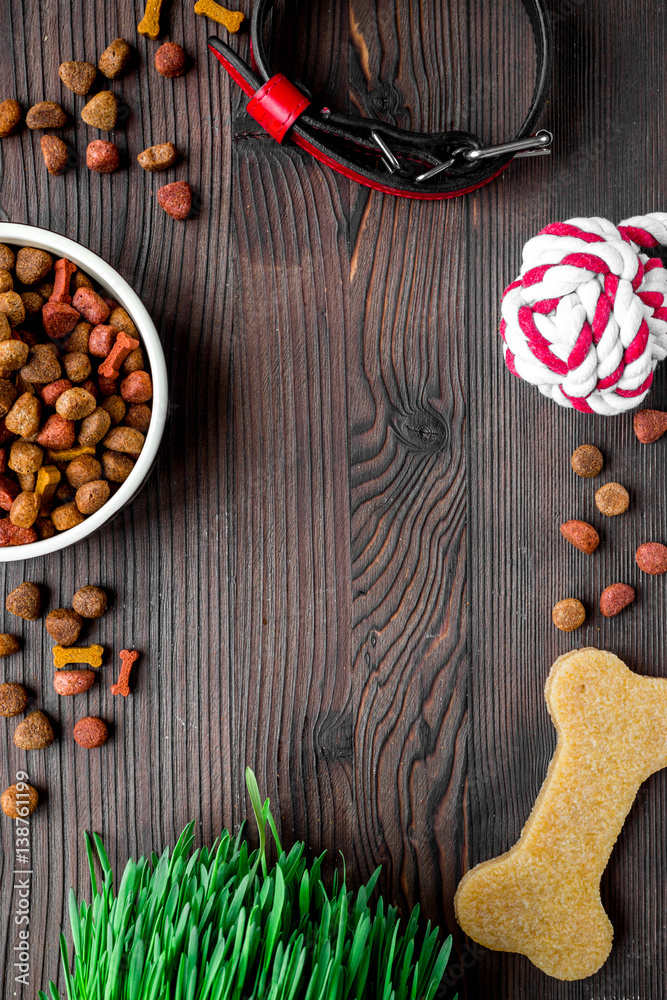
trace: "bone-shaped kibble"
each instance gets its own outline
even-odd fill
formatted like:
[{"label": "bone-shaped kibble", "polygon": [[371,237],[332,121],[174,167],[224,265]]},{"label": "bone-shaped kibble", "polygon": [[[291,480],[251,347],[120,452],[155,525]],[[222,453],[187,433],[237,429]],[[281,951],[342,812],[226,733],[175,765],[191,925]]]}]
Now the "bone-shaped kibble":
[{"label": "bone-shaped kibble", "polygon": [[98,668],[102,667],[103,646],[95,644],[88,647],[64,647],[57,645],[53,647],[54,665],[58,669],[73,663],[86,663],[92,668]]},{"label": "bone-shaped kibble", "polygon": [[124,331],[119,331],[112,349],[98,369],[98,373],[105,377],[114,379],[118,377],[121,365],[129,353],[133,350],[139,347],[139,341],[132,338]]},{"label": "bone-shaped kibble", "polygon": [[130,672],[139,655],[138,651],[121,650],[120,655],[122,663],[122,668],[117,683],[111,686],[111,691],[112,695],[116,695],[120,694],[126,697],[130,694],[129,681]]},{"label": "bone-shaped kibble", "polygon": [[221,24],[231,33],[237,33],[245,17],[242,12],[229,10],[213,0],[197,0],[194,10],[196,14],[208,17]]},{"label": "bone-shaped kibble", "polygon": [[162,0],[147,0],[144,16],[137,26],[137,31],[141,34],[146,35],[155,41],[159,37],[160,27],[160,17],[162,4]]},{"label": "bone-shaped kibble", "polygon": [[612,945],[613,929],[600,900],[599,883],[615,842],[642,782],[652,773],[667,765],[667,680],[638,676],[613,654],[590,648],[567,653],[554,663],[545,688],[547,704],[559,738],[544,784],[518,842],[508,853],[476,866],[463,877],[455,897],[456,916],[464,931],[478,943],[491,949],[525,954],[539,969],[561,980],[577,980],[594,974],[606,960]]}]

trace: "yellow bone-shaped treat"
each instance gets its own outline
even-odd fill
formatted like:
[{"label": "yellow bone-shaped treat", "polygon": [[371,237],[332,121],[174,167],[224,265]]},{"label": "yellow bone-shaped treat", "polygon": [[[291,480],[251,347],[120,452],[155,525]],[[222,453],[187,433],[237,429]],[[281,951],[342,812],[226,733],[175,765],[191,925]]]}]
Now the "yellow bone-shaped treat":
[{"label": "yellow bone-shaped treat", "polygon": [[490,949],[522,953],[544,972],[560,980],[576,980],[592,975],[603,965],[611,950],[613,929],[600,900],[600,879],[640,785],[654,772],[667,765],[667,680],[636,675],[616,655],[588,647],[560,657],[553,665],[545,689],[546,701],[558,734],[557,747],[536,802],[516,845],[506,854],[478,865],[464,876],[455,895],[456,916],[462,928],[476,942]]},{"label": "yellow bone-shaped treat", "polygon": [[162,0],[147,0],[144,16],[137,26],[137,31],[141,34],[146,35],[155,41],[159,37],[160,29],[160,16],[162,4]]},{"label": "yellow bone-shaped treat", "polygon": [[98,668],[102,667],[103,646],[96,644],[86,647],[64,647],[57,645],[53,647],[54,665],[58,669],[73,663],[86,663],[92,668]]},{"label": "yellow bone-shaped treat", "polygon": [[40,515],[45,516],[49,514],[51,510],[56,489],[60,482],[61,478],[61,473],[54,465],[43,465],[38,471],[35,487],[35,491],[40,497]]},{"label": "yellow bone-shaped treat", "polygon": [[231,33],[237,33],[244,19],[244,13],[237,11],[232,11],[222,6],[213,0],[197,0],[194,9],[196,14],[208,17],[221,24]]},{"label": "yellow bone-shaped treat", "polygon": [[84,455],[95,455],[95,446],[79,446],[68,449],[57,451],[58,450],[47,449],[47,455],[50,461],[55,462],[67,462]]}]

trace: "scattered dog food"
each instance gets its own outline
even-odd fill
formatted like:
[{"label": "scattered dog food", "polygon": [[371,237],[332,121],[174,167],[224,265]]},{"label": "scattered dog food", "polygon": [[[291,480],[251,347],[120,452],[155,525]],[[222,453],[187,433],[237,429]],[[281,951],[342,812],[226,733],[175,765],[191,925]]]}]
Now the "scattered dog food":
[{"label": "scattered dog food", "polygon": [[595,502],[600,512],[607,516],[616,516],[628,510],[630,500],[629,493],[620,483],[613,482],[606,484],[598,489],[595,495]]},{"label": "scattered dog food", "polygon": [[644,572],[651,575],[660,575],[667,572],[667,547],[661,543],[655,542],[647,542],[639,546],[636,553],[636,562],[639,568]]},{"label": "scattered dog food", "polygon": [[117,123],[118,113],[118,101],[115,95],[108,91],[103,91],[94,95],[81,111],[81,118],[86,124],[103,131],[109,131],[114,129]]},{"label": "scattered dog food", "polygon": [[86,162],[89,169],[95,172],[102,173],[113,173],[120,167],[120,157],[118,148],[114,143],[103,140],[94,140],[87,146]]},{"label": "scattered dog food", "polygon": [[62,139],[57,136],[48,134],[42,137],[40,141],[42,153],[46,168],[51,175],[58,176],[64,173],[67,167],[69,160],[69,153],[66,145]]},{"label": "scattered dog food", "polygon": [[597,548],[600,541],[598,533],[592,525],[580,520],[571,520],[560,526],[560,531],[563,536],[568,542],[581,551],[587,554],[592,554]]},{"label": "scattered dog food", "polygon": [[53,128],[60,128],[64,126],[67,120],[67,116],[60,105],[54,102],[48,101],[44,101],[36,104],[29,109],[26,115],[26,124],[31,130],[35,130]]},{"label": "scattered dog food", "polygon": [[634,429],[637,437],[640,442],[645,444],[655,442],[664,434],[667,429],[667,413],[657,410],[647,409],[638,411],[634,417]]},{"label": "scattered dog food", "polygon": [[95,679],[95,673],[91,670],[59,670],[55,672],[53,682],[56,693],[61,696],[73,696],[88,691],[94,683]]},{"label": "scattered dog food", "polygon": [[5,657],[14,654],[19,651],[19,641],[13,636],[6,633],[0,633],[0,657]]},{"label": "scattered dog food", "polygon": [[628,585],[620,583],[616,583],[605,588],[602,593],[600,599],[600,612],[606,617],[614,617],[633,602],[635,598],[635,589]]},{"label": "scattered dog food", "polygon": [[197,0],[194,9],[195,13],[209,18],[224,26],[231,33],[237,33],[244,20],[244,16],[241,12],[228,10],[213,0]]},{"label": "scattered dog food", "polygon": [[22,119],[22,111],[20,106],[16,100],[12,99],[8,99],[0,103],[0,137],[6,137],[17,131]]},{"label": "scattered dog food", "polygon": [[157,193],[158,202],[167,214],[177,220],[183,220],[187,218],[192,209],[192,190],[189,184],[184,181],[177,181],[164,186],[159,189]]},{"label": "scattered dog food", "polygon": [[176,148],[172,142],[167,142],[161,144],[155,145],[145,150],[137,156],[137,160],[143,169],[149,172],[156,172],[166,170],[175,163],[177,156]]},{"label": "scattered dog food", "polygon": [[56,641],[60,646],[71,646],[78,639],[83,623],[82,617],[74,610],[59,608],[50,611],[47,615],[44,623],[46,630]]},{"label": "scattered dog food", "polygon": [[107,611],[107,594],[102,588],[91,585],[86,585],[78,590],[74,595],[72,601],[73,608],[82,618],[89,619],[96,619],[101,617]]},{"label": "scattered dog food", "polygon": [[153,40],[158,39],[160,32],[160,17],[162,4],[162,0],[147,0],[144,15],[137,27],[137,31],[142,35],[146,35]]},{"label": "scattered dog food", "polygon": [[121,650],[120,655],[122,665],[121,672],[117,682],[111,686],[111,691],[112,695],[121,695],[126,697],[130,694],[129,679],[131,670],[133,665],[139,657],[138,651]]},{"label": "scattered dog food", "polygon": [[24,782],[20,782],[7,788],[0,798],[0,806],[5,814],[12,819],[24,819],[35,811],[39,802],[39,795],[34,787]]},{"label": "scattered dog food", "polygon": [[26,750],[33,749],[43,749],[52,744],[55,738],[50,721],[42,711],[34,711],[27,716],[18,726],[14,734],[14,744],[20,749]]},{"label": "scattered dog food", "polygon": [[559,601],[552,610],[552,618],[554,625],[562,631],[566,632],[570,632],[575,630],[581,626],[585,620],[585,608],[579,600],[573,598],[570,598]]},{"label": "scattered dog food", "polygon": [[54,665],[56,669],[60,669],[69,664],[79,664],[83,663],[87,664],[92,668],[97,669],[102,666],[103,648],[100,644],[94,644],[88,647],[71,647],[65,648],[57,644],[53,649]]},{"label": "scattered dog food", "polygon": [[28,698],[27,693],[24,687],[17,683],[5,683],[0,685],[0,716],[7,718],[14,717],[24,712],[28,703]]},{"label": "scattered dog food", "polygon": [[41,611],[41,597],[39,589],[35,584],[28,582],[24,582],[16,588],[7,596],[5,604],[6,610],[15,615],[29,621],[34,621],[39,618]]},{"label": "scattered dog food", "polygon": [[96,67],[87,62],[81,61],[68,61],[62,63],[59,68],[59,73],[62,83],[70,90],[79,95],[84,96],[89,92],[95,80],[97,73]]},{"label": "scattered dog food", "polygon": [[174,78],[182,75],[186,68],[187,62],[187,57],[183,48],[175,42],[167,42],[159,47],[155,55],[155,67],[158,73],[163,76],[169,78]]},{"label": "scattered dog food", "polygon": [[73,735],[76,742],[82,747],[86,749],[93,749],[101,747],[108,740],[108,729],[106,724],[102,719],[94,717],[85,717],[76,723],[73,730]]},{"label": "scattered dog food", "polygon": [[130,45],[122,38],[117,38],[109,44],[100,58],[98,65],[100,72],[109,79],[115,79],[125,73],[130,66],[132,55],[132,51]]},{"label": "scattered dog food", "polygon": [[571,466],[574,472],[579,476],[585,478],[592,478],[596,476],[601,472],[604,462],[603,456],[600,450],[592,445],[586,444],[578,447],[571,456]]}]

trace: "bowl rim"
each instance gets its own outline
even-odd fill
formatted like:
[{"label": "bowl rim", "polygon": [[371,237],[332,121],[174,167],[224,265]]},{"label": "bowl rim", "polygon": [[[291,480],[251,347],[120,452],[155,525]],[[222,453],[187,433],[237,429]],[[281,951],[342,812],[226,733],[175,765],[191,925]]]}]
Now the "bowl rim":
[{"label": "bowl rim", "polygon": [[80,524],[52,537],[23,545],[0,547],[0,562],[11,562],[45,556],[75,544],[98,530],[132,500],[150,473],[162,439],[168,408],[168,383],[165,357],[155,325],[139,297],[114,268],[91,250],[69,238],[42,228],[26,224],[0,222],[0,242],[41,249],[73,262],[107,291],[128,313],[138,329],[141,341],[147,352],[153,385],[152,417],[142,451],[131,473],[115,494],[97,511]]}]

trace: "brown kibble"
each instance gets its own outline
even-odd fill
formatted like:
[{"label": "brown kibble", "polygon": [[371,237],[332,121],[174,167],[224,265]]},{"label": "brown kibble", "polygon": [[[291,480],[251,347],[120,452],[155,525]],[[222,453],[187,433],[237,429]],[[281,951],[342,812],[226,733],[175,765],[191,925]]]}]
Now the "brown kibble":
[{"label": "brown kibble", "polygon": [[111,482],[123,483],[131,473],[134,467],[134,461],[128,455],[112,451],[105,451],[102,455],[102,464],[104,472],[104,477]]},{"label": "brown kibble", "polygon": [[87,483],[100,479],[102,471],[100,463],[96,458],[90,455],[83,455],[72,460],[68,465],[65,472],[69,484],[76,490]]},{"label": "brown kibble", "polygon": [[107,410],[101,407],[97,407],[93,413],[82,421],[79,432],[78,440],[81,445],[95,445],[100,442],[109,430],[111,423],[111,417]]},{"label": "brown kibble", "polygon": [[21,474],[25,473],[36,472],[41,467],[43,459],[43,453],[42,449],[39,445],[24,441],[16,441],[11,445],[8,463],[9,468],[13,471]]},{"label": "brown kibble", "polygon": [[614,617],[635,600],[635,589],[628,585],[620,583],[616,583],[605,588],[602,593],[600,599],[600,612],[606,617]]},{"label": "brown kibble", "polygon": [[120,394],[124,401],[131,403],[146,403],[152,398],[153,390],[151,377],[147,371],[134,371],[121,381]]},{"label": "brown kibble", "polygon": [[573,631],[581,626],[585,619],[585,611],[584,607],[579,600],[572,598],[562,600],[555,605],[552,611],[552,619],[555,626],[565,632]]},{"label": "brown kibble", "polygon": [[58,413],[50,415],[36,438],[37,443],[41,446],[56,451],[69,450],[75,443],[75,422],[62,417]]},{"label": "brown kibble", "polygon": [[143,434],[135,429],[128,427],[117,427],[110,430],[104,439],[103,444],[112,451],[120,452],[131,455],[136,455],[140,453],[145,442]]},{"label": "brown kibble", "polygon": [[143,351],[141,347],[137,347],[129,353],[123,362],[122,369],[125,374],[130,374],[137,371],[141,371],[145,370],[145,360]]},{"label": "brown kibble", "polygon": [[124,418],[127,410],[126,405],[122,398],[117,395],[110,395],[101,405],[102,409],[109,413],[112,424],[119,424]]},{"label": "brown kibble", "polygon": [[118,148],[114,143],[99,139],[91,141],[87,148],[86,161],[87,167],[92,171],[106,174],[114,172],[119,169],[120,163],[120,156]]},{"label": "brown kibble", "polygon": [[93,289],[94,287],[92,280],[83,272],[79,270],[76,270],[73,277],[73,286],[75,291],[82,287],[87,287]]},{"label": "brown kibble", "polygon": [[[25,308],[22,300],[19,294],[14,291],[10,291],[0,294],[0,312],[4,313],[11,327],[14,328],[21,325],[25,319]],[[2,367],[6,367],[3,362]]]},{"label": "brown kibble", "polygon": [[55,536],[56,530],[50,516],[41,517],[40,515],[35,523],[35,527],[37,531],[38,535],[41,540],[44,540]]},{"label": "brown kibble", "polygon": [[244,20],[244,13],[230,10],[216,2],[216,0],[197,0],[194,10],[196,14],[210,18],[218,23],[222,24],[230,33],[236,33],[239,29]]},{"label": "brown kibble", "polygon": [[62,82],[68,89],[81,96],[85,96],[89,91],[94,83],[97,72],[95,67],[90,63],[82,61],[68,61],[61,64],[59,68],[59,74]]},{"label": "brown kibble", "polygon": [[0,268],[7,270],[12,270],[15,263],[15,255],[11,248],[3,244],[0,244]]},{"label": "brown kibble", "polygon": [[89,338],[93,325],[85,321],[79,321],[75,326],[67,342],[66,349],[66,353],[84,353],[89,351]]},{"label": "brown kibble", "polygon": [[10,522],[17,527],[26,528],[32,527],[39,513],[40,502],[40,498],[36,492],[21,492],[13,502],[9,515]]},{"label": "brown kibble", "polygon": [[91,619],[95,619],[99,618],[106,612],[107,606],[107,594],[102,588],[92,585],[86,585],[78,589],[73,598],[72,603],[74,608],[82,618]]},{"label": "brown kibble", "polygon": [[93,749],[101,747],[108,740],[108,727],[102,719],[95,717],[85,717],[76,723],[73,730],[73,735],[76,742],[85,749]]},{"label": "brown kibble", "polygon": [[595,502],[600,512],[608,516],[615,516],[625,512],[628,508],[630,500],[628,492],[620,483],[607,483],[598,490],[595,495]]},{"label": "brown kibble", "polygon": [[42,318],[45,331],[48,337],[59,340],[71,333],[79,321],[79,314],[72,306],[62,302],[49,302],[45,303],[42,309]]},{"label": "brown kibble", "polygon": [[17,397],[17,391],[12,382],[7,379],[0,379],[0,417],[4,416],[8,413]]},{"label": "brown kibble", "polygon": [[81,117],[86,124],[104,131],[112,130],[116,126],[118,114],[118,102],[116,96],[108,91],[102,91],[91,98],[81,111]]},{"label": "brown kibble", "polygon": [[20,293],[25,309],[26,317],[31,318],[39,315],[44,304],[44,298],[37,292],[25,292]]},{"label": "brown kibble", "polygon": [[36,810],[39,802],[39,795],[34,787],[24,782],[20,782],[7,788],[0,798],[0,806],[5,814],[12,819],[20,819],[24,820]]},{"label": "brown kibble", "polygon": [[634,417],[634,428],[636,435],[640,442],[645,444],[655,442],[664,434],[667,429],[667,412],[663,412],[658,410],[648,409],[638,411]]},{"label": "brown kibble", "polygon": [[60,646],[69,646],[77,641],[83,624],[83,619],[75,610],[61,608],[50,611],[47,615],[44,624],[47,632]]},{"label": "brown kibble", "polygon": [[125,424],[139,431],[145,435],[149,428],[151,420],[151,409],[145,404],[132,404],[128,409],[125,419]]},{"label": "brown kibble", "polygon": [[24,438],[28,438],[38,431],[40,423],[42,403],[39,399],[29,393],[23,393],[15,402],[6,416],[5,425],[10,432]]},{"label": "brown kibble", "polygon": [[75,500],[76,506],[83,515],[88,516],[94,513],[102,507],[108,500],[110,496],[110,488],[107,480],[99,479],[87,483],[82,486],[76,491]]},{"label": "brown kibble", "polygon": [[43,749],[52,744],[55,738],[51,723],[45,714],[40,711],[33,711],[18,726],[14,733],[14,744],[20,749],[26,750],[33,749]]},{"label": "brown kibble", "polygon": [[24,712],[28,703],[28,698],[26,690],[20,684],[14,683],[5,683],[0,685],[0,716],[7,718],[14,717]]},{"label": "brown kibble", "polygon": [[7,633],[0,633],[0,657],[4,657],[12,655],[19,651],[19,642],[15,637]]},{"label": "brown kibble", "polygon": [[4,270],[0,270],[0,293],[13,290],[13,280],[11,275],[9,271]]},{"label": "brown kibble", "polygon": [[48,134],[43,136],[40,141],[41,149],[45,165],[49,173],[53,176],[58,176],[62,174],[66,171],[69,159],[69,153],[66,144],[60,137]]},{"label": "brown kibble", "polygon": [[138,332],[136,327],[126,310],[120,306],[116,306],[111,312],[108,318],[108,323],[118,331],[122,331],[134,338],[138,338]]},{"label": "brown kibble", "polygon": [[571,520],[561,525],[560,529],[561,533],[568,542],[581,551],[587,554],[591,554],[597,549],[600,540],[597,531],[588,523],[578,520]]},{"label": "brown kibble", "polygon": [[0,103],[0,137],[4,138],[14,133],[20,124],[22,117],[21,107],[15,99],[8,99]]},{"label": "brown kibble", "polygon": [[41,597],[39,589],[35,584],[28,582],[24,582],[12,591],[6,598],[6,610],[16,616],[29,621],[34,621],[38,619],[41,611]]},{"label": "brown kibble", "polygon": [[68,379],[73,383],[79,383],[84,381],[91,375],[91,364],[88,355],[81,352],[71,352],[64,355],[62,359],[62,366]]},{"label": "brown kibble", "polygon": [[54,688],[57,694],[61,696],[72,696],[86,692],[91,688],[95,680],[95,673],[91,670],[80,669],[76,670],[63,670],[61,669],[56,671],[54,678]]},{"label": "brown kibble", "polygon": [[187,57],[183,48],[175,42],[167,42],[159,47],[155,55],[155,67],[158,73],[163,76],[169,78],[174,78],[183,74],[187,64]]},{"label": "brown kibble", "polygon": [[78,509],[74,502],[70,502],[57,507],[52,511],[51,516],[53,523],[58,531],[63,531],[68,530],[82,523],[85,519]]},{"label": "brown kibble", "polygon": [[99,70],[109,79],[114,79],[123,74],[129,67],[131,60],[132,51],[130,45],[122,38],[117,38],[107,47],[100,58],[98,65]]},{"label": "brown kibble", "polygon": [[0,343],[12,339],[12,331],[6,314],[0,311]]},{"label": "brown kibble", "polygon": [[22,491],[30,492],[34,489],[36,480],[36,473],[23,474],[17,473],[16,476]]},{"label": "brown kibble", "polygon": [[58,414],[66,419],[73,420],[77,420],[82,419],[90,415],[96,408],[96,401],[93,395],[83,388],[75,387],[61,394],[56,401],[55,407]]},{"label": "brown kibble", "polygon": [[67,117],[61,106],[54,102],[48,101],[44,101],[36,104],[29,109],[26,115],[26,124],[31,130],[63,127],[67,121]]},{"label": "brown kibble", "polygon": [[[167,142],[149,147],[137,156],[137,160],[143,169],[149,172],[157,172],[165,170],[172,166],[176,162],[177,156],[176,148],[172,142]],[[125,331],[132,335],[136,334],[136,328],[134,332],[130,330]]]},{"label": "brown kibble", "polygon": [[636,562],[639,568],[644,572],[653,575],[660,575],[667,572],[667,547],[661,543],[655,542],[647,542],[639,546],[636,553]]},{"label": "brown kibble", "polygon": [[578,447],[571,456],[571,465],[574,472],[579,476],[586,478],[592,478],[598,475],[602,469],[604,461],[601,451],[593,445],[586,444]]},{"label": "brown kibble", "polygon": [[160,14],[163,0],[146,0],[145,14],[137,26],[137,30],[140,34],[146,35],[155,41],[159,37],[160,29]]},{"label": "brown kibble", "polygon": [[184,181],[177,181],[166,185],[158,189],[157,196],[160,205],[166,213],[176,220],[183,220],[188,217],[192,209],[192,190],[189,184]]},{"label": "brown kibble", "polygon": [[30,360],[21,368],[21,377],[28,383],[40,385],[45,385],[60,379],[62,372],[61,366],[53,350],[52,345],[38,344],[29,349]]}]

